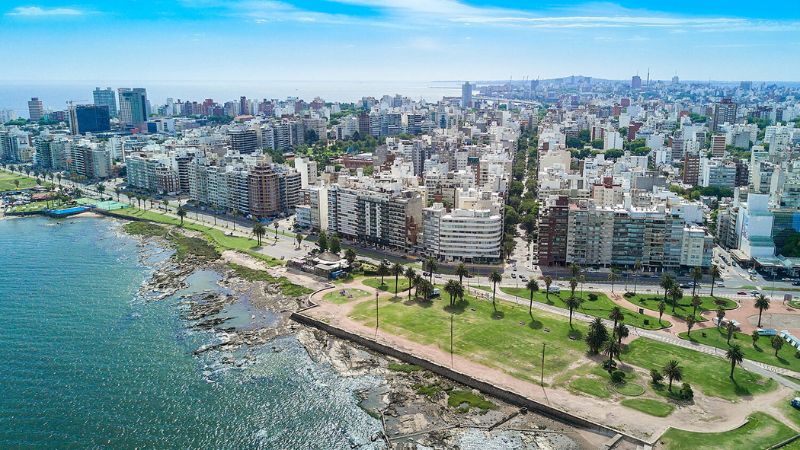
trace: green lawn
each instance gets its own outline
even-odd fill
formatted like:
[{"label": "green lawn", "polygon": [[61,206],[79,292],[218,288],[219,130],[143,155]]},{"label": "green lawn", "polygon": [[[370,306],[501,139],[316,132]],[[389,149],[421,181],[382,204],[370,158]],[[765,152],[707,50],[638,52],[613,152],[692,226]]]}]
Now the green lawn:
[{"label": "green lawn", "polygon": [[671,414],[674,410],[674,406],[668,403],[656,400],[644,398],[640,399],[625,399],[621,401],[622,405],[645,413],[657,417],[665,417]]},{"label": "green lawn", "polygon": [[611,394],[608,388],[609,385],[608,380],[600,378],[590,377],[583,377],[575,379],[569,383],[569,387],[573,389],[596,397],[605,399],[610,397]]},{"label": "green lawn", "polygon": [[[384,283],[382,286],[380,277],[368,278],[363,280],[364,284],[371,287],[392,293],[395,293],[395,280],[394,276],[384,276]],[[407,290],[409,285],[408,279],[401,275],[398,280],[397,285],[397,289],[398,293]]]},{"label": "green lawn", "polygon": [[[598,296],[595,301],[589,300],[589,292],[583,292],[584,301],[578,311],[595,317],[608,318],[611,309],[617,305],[603,293],[592,293]],[[625,318],[624,323],[645,329],[658,329],[672,325],[667,321],[663,321],[659,324],[658,319],[651,317],[620,307]],[[569,295],[569,291],[563,291],[559,294],[551,294],[547,295],[543,292],[538,292],[534,293],[534,301],[536,302],[549,304],[561,308],[567,309],[564,301]],[[500,289],[505,293],[519,297],[529,301],[531,292],[524,288],[502,287]],[[577,290],[575,295],[580,295]]]},{"label": "green lawn", "polygon": [[666,449],[672,450],[733,449],[763,449],[783,441],[795,435],[795,431],[771,416],[760,412],[750,415],[747,423],[734,430],[718,433],[704,433],[692,432],[670,428],[660,439]]},{"label": "green lawn", "polygon": [[[184,222],[183,228],[196,231],[201,232],[221,250],[234,250],[242,252],[261,260],[272,266],[282,265],[283,261],[255,251],[259,243],[254,239],[238,236],[227,236],[224,231],[185,221]],[[115,210],[114,213],[121,216],[132,217],[153,222],[179,226],[181,220],[152,211],[146,211],[135,207],[121,210]]]},{"label": "green lawn", "polygon": [[[0,192],[9,191],[14,191],[20,189],[26,189],[34,187],[37,185],[35,178],[29,177],[4,170],[0,170]],[[18,188],[14,182],[15,180],[19,180],[19,186]]]},{"label": "green lawn", "polygon": [[[520,379],[539,383],[542,344],[547,343],[544,376],[548,378],[559,374],[576,361],[583,360],[587,347],[582,338],[586,329],[585,325],[576,321],[573,333],[575,340],[569,339],[570,327],[566,320],[559,316],[537,312],[532,320],[526,308],[505,303],[498,303],[498,314],[493,313],[491,302],[477,299],[467,294],[464,298],[466,303],[450,310],[447,300],[439,299],[429,303],[407,302],[404,297],[397,299],[382,298],[379,303],[379,318],[381,331],[403,336],[423,344],[435,345],[445,351],[450,350],[450,319],[452,310],[454,330],[454,352],[479,363],[502,370]],[[351,317],[369,326],[375,326],[375,303],[372,299],[355,304]]]},{"label": "green lawn", "polygon": [[71,205],[65,202],[57,200],[49,201],[37,201],[31,202],[25,205],[21,205],[12,207],[10,211],[13,213],[38,212],[44,211],[46,209],[58,209],[71,206],[74,206],[74,204]]},{"label": "green lawn", "polygon": [[[699,314],[704,311],[716,311],[721,306],[725,309],[734,309],[738,305],[733,301],[723,297],[700,297],[702,303],[698,308],[695,317],[697,321],[707,320]],[[684,319],[690,315],[693,309],[691,305],[692,299],[691,295],[685,295],[675,306],[675,312],[673,315],[671,301],[668,297],[664,314],[666,316],[672,316]],[[628,299],[631,303],[653,311],[658,311],[659,302],[664,300],[663,293],[659,294],[638,294]]]},{"label": "green lawn", "polygon": [[470,408],[477,408],[486,411],[490,409],[498,409],[495,404],[481,396],[473,393],[471,391],[459,390],[454,389],[448,392],[448,405],[452,407],[467,410]]},{"label": "green lawn", "polygon": [[[755,346],[754,346],[750,335],[735,332],[731,339],[731,343],[738,343],[741,347],[744,353],[746,359],[756,361],[775,366],[782,367],[795,371],[800,371],[800,358],[796,357],[797,350],[785,342],[777,357],[774,350],[771,346],[771,337],[761,336]],[[724,328],[718,328],[717,327],[700,330],[694,330],[691,334],[691,340],[722,349],[726,350],[730,347],[727,343],[727,335]],[[686,332],[678,334],[680,338],[689,340]]]},{"label": "green lawn", "polygon": [[642,395],[645,391],[645,389],[642,385],[631,382],[626,382],[622,383],[613,385],[614,389],[620,394],[633,397]]},{"label": "green lawn", "polygon": [[[776,388],[776,383],[772,380],[747,371],[737,366],[734,373],[735,382],[729,378],[730,366],[728,361],[711,355],[644,338],[638,338],[633,341],[623,350],[622,361],[635,365],[648,370],[655,368],[659,370],[669,361],[673,359],[678,361],[683,370],[683,382],[687,382],[696,390],[701,390],[704,394],[734,401],[740,396],[747,395],[754,395],[770,391]],[[676,385],[680,387],[680,382]]]},{"label": "green lawn", "polygon": [[368,292],[359,289],[351,288],[341,288],[334,291],[326,293],[323,297],[323,300],[337,304],[342,304],[356,299],[360,299],[369,296]]}]

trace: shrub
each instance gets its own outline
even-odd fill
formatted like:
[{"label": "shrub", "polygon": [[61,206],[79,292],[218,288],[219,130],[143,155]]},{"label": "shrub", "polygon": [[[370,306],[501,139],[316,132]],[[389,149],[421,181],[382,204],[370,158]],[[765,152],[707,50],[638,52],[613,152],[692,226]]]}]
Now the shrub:
[{"label": "shrub", "polygon": [[678,397],[683,400],[692,400],[693,398],[693,391],[691,387],[688,383],[683,383],[681,388],[679,392],[678,393]]},{"label": "shrub", "polygon": [[795,358],[800,359],[800,351],[796,351],[795,356],[794,354]]},{"label": "shrub", "polygon": [[650,376],[653,384],[657,385],[661,383],[664,377],[663,376],[658,369],[651,369],[650,372]]},{"label": "shrub", "polygon": [[627,292],[622,295],[626,298],[631,298],[635,296],[635,294],[631,292]]},{"label": "shrub", "polygon": [[649,319],[644,319],[643,322],[644,325],[649,325],[650,323]]},{"label": "shrub", "polygon": [[616,361],[612,360],[605,360],[603,363],[603,369],[610,373],[615,369],[616,369],[617,365]]},{"label": "shrub", "polygon": [[625,374],[623,371],[619,370],[614,370],[611,374],[611,378],[612,382],[618,384],[623,382],[625,378]]},{"label": "shrub", "polygon": [[598,295],[594,293],[589,293],[588,296],[588,300],[591,301],[595,301],[598,299]]}]

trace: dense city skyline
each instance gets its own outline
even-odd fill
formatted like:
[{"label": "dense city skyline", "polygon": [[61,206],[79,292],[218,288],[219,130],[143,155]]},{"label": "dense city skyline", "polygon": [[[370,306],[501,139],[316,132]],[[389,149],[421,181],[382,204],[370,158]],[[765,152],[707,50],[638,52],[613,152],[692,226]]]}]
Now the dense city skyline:
[{"label": "dense city skyline", "polygon": [[[532,6],[506,1],[475,2],[447,1],[378,2],[373,0],[301,1],[238,1],[186,0],[174,3],[151,0],[112,5],[94,0],[74,5],[55,1],[9,3],[0,14],[0,40],[7,42],[9,60],[15,61],[0,74],[1,80],[120,80],[124,79],[204,81],[213,80],[428,80],[551,78],[575,74],[623,80],[632,73],[649,71],[654,79],[668,79],[677,73],[682,79],[715,80],[794,80],[800,63],[786,56],[800,47],[799,15],[789,2],[771,1],[757,8],[742,4],[709,5],[684,2],[658,2],[643,9],[633,2],[585,3],[567,7],[551,1]],[[190,70],[175,61],[192,61],[200,68],[204,61],[216,61],[201,70]],[[52,34],[69,35],[70,39],[52,40]],[[214,55],[225,55],[222,65]],[[47,61],[48,70],[42,70],[42,61]]]}]

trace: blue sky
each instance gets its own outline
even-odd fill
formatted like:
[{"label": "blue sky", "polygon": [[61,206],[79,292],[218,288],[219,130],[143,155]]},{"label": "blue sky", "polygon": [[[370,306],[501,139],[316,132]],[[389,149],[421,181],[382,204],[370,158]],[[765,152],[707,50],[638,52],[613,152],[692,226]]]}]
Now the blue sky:
[{"label": "blue sky", "polygon": [[653,2],[576,3],[563,1],[369,0],[143,0],[85,2],[4,0],[0,4],[0,37],[4,61],[0,81],[113,80],[178,80],[201,81],[228,80],[429,80],[546,78],[576,74],[621,79],[649,70],[655,79],[667,79],[676,73],[683,79],[796,81],[800,76],[800,9],[795,1],[730,2],[676,0]]}]

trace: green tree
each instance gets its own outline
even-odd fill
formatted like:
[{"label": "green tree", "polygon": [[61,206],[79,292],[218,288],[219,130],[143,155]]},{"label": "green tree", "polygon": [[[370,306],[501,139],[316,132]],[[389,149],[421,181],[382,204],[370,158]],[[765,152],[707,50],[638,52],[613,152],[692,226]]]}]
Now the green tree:
[{"label": "green tree", "polygon": [[691,302],[693,309],[692,316],[696,318],[696,314],[698,307],[702,306],[702,299],[698,296],[694,295]]},{"label": "green tree", "polygon": [[721,274],[719,269],[716,265],[712,265],[710,269],[711,283],[711,290],[710,294],[713,298],[714,296],[714,289],[716,280],[720,277]]},{"label": "green tree", "polygon": [[619,344],[615,339],[611,339],[606,341],[604,345],[604,352],[608,357],[609,364],[606,365],[609,369],[609,373],[613,370],[612,368],[614,367],[613,362],[614,357],[618,357],[618,360],[621,353],[621,349]]},{"label": "green tree", "polygon": [[772,337],[771,341],[771,345],[772,347],[775,351],[775,357],[777,357],[779,352],[783,346],[784,345],[784,341],[781,337],[776,335]]},{"label": "green tree", "polygon": [[731,366],[730,377],[732,381],[734,378],[734,369],[737,364],[741,364],[744,358],[743,352],[739,344],[732,344],[726,353],[726,358],[731,362]]},{"label": "green tree", "polygon": [[256,222],[253,227],[252,230],[253,234],[256,236],[257,240],[259,246],[261,246],[261,242],[262,238],[266,233],[266,229],[263,224],[259,223],[261,222]]},{"label": "green tree", "polygon": [[383,261],[382,260],[377,269],[377,273],[381,278],[380,277],[381,282],[381,286],[385,285],[384,280],[384,276],[389,274],[389,268],[385,262]]},{"label": "green tree", "polygon": [[404,275],[408,280],[409,287],[408,290],[408,296],[409,302],[411,299],[411,294],[413,283],[416,277],[416,273],[412,267],[407,267]]},{"label": "green tree", "polygon": [[677,284],[673,284],[673,285],[670,289],[670,295],[672,302],[672,313],[674,316],[676,306],[679,300],[683,298],[683,292],[681,288]]},{"label": "green tree", "polygon": [[695,316],[691,316],[686,319],[687,331],[687,336],[691,338],[691,331],[696,322]]},{"label": "green tree", "polygon": [[671,393],[673,389],[671,389],[673,381],[682,381],[682,369],[679,365],[678,361],[674,360],[670,360],[663,368],[662,371],[663,375],[667,377],[669,381],[668,389]]},{"label": "green tree", "polygon": [[502,277],[497,271],[493,271],[489,276],[489,281],[493,283],[492,300],[493,309],[496,311],[496,284],[502,281]]},{"label": "green tree", "polygon": [[726,326],[726,333],[727,339],[726,341],[729,346],[730,344],[730,340],[734,334],[735,330],[735,325],[733,321],[729,321]]},{"label": "green tree", "polygon": [[304,239],[304,236],[300,233],[296,233],[295,238],[297,244],[297,248],[299,249],[301,248],[301,244]]},{"label": "green tree", "polygon": [[666,302],[669,291],[675,283],[674,277],[670,273],[666,273],[661,276],[660,282],[660,286],[664,291],[664,301]]},{"label": "green tree", "polygon": [[403,272],[404,271],[403,266],[398,263],[396,263],[392,266],[391,271],[391,272],[395,277],[395,295],[396,297],[398,293],[399,277]]},{"label": "green tree", "polygon": [[438,266],[435,259],[431,257],[430,257],[426,259],[425,264],[425,270],[428,271],[429,275],[429,281],[432,285],[433,283],[433,279],[434,273],[438,268]]},{"label": "green tree", "polygon": [[445,285],[444,290],[449,294],[450,298],[450,306],[455,306],[455,299],[463,296],[463,286],[455,280],[449,280]]},{"label": "green tree", "polygon": [[459,279],[458,283],[462,285],[463,285],[463,277],[467,276],[468,277],[469,276],[469,272],[466,266],[462,263],[459,263],[455,270],[455,275],[459,277]]},{"label": "green tree", "polygon": [[758,330],[753,330],[752,334],[751,332],[751,337],[754,348],[755,347],[757,346],[757,341],[759,340],[760,336]]},{"label": "green tree", "polygon": [[624,316],[621,310],[618,306],[612,308],[609,314],[609,319],[613,320],[612,335],[617,332],[617,328],[618,322],[624,320]]},{"label": "green tree", "polygon": [[615,282],[619,280],[619,276],[612,268],[612,270],[608,275],[608,280],[611,284],[612,290],[612,294],[614,291]]},{"label": "green tree", "polygon": [[722,322],[726,314],[726,312],[721,306],[717,309],[716,313],[717,321],[717,328],[721,328]]},{"label": "green tree", "polygon": [[634,276],[634,294],[638,293],[637,292],[638,278],[638,274],[642,269],[642,265],[641,261],[637,259],[634,264],[633,268]]},{"label": "green tree", "polygon": [[317,245],[320,251],[321,252],[325,252],[328,248],[328,244],[327,233],[324,231],[320,231],[317,242]]},{"label": "green tree", "polygon": [[581,300],[573,295],[572,295],[565,300],[565,304],[569,311],[569,320],[570,328],[572,328],[572,323],[573,313],[575,309],[579,308],[581,304]]},{"label": "green tree", "polygon": [[598,354],[600,350],[608,339],[608,332],[602,320],[597,316],[590,324],[586,338],[586,342],[589,348],[589,352],[592,354]]},{"label": "green tree", "polygon": [[345,252],[345,258],[348,262],[348,264],[352,266],[357,257],[356,251],[351,248],[347,248]]},{"label": "green tree", "polygon": [[666,304],[664,301],[660,301],[658,305],[659,317],[659,323],[661,323],[663,315],[664,312],[666,308]]},{"label": "green tree", "polygon": [[768,298],[762,294],[760,292],[755,302],[755,306],[759,311],[759,317],[757,327],[760,328],[761,326],[762,315],[764,310],[768,310],[770,306],[770,302]]},{"label": "green tree", "polygon": [[177,214],[180,219],[180,225],[183,226],[185,216],[187,215],[187,211],[182,207],[184,206],[179,206],[177,212]]},{"label": "green tree", "polygon": [[692,269],[691,274],[692,279],[693,283],[692,294],[693,296],[696,295],[696,290],[698,286],[698,284],[702,279],[703,274],[702,269],[701,267],[697,266]]},{"label": "green tree", "polygon": [[336,236],[334,236],[329,239],[328,250],[332,253],[336,254],[337,256],[341,251],[341,243],[340,239]]},{"label": "green tree", "polygon": [[553,282],[552,277],[548,276],[544,276],[544,281],[546,288],[546,300],[549,304],[549,298],[550,288]]},{"label": "green tree", "polygon": [[527,283],[526,285],[526,289],[528,289],[530,294],[529,310],[529,314],[532,318],[532,306],[534,293],[538,291],[539,287],[538,283],[535,279],[530,279]]}]

